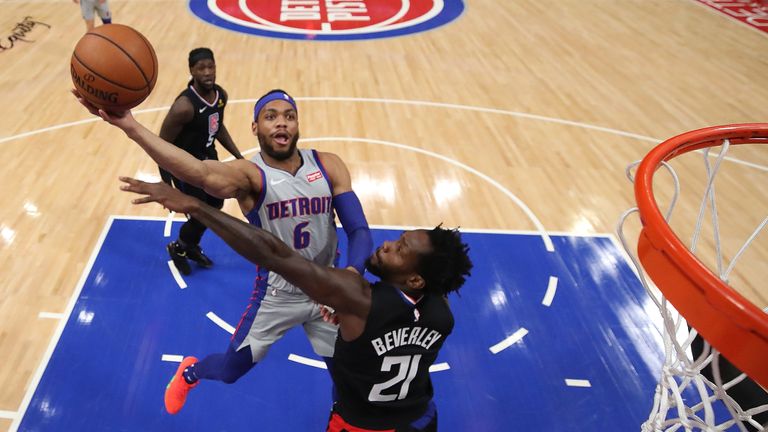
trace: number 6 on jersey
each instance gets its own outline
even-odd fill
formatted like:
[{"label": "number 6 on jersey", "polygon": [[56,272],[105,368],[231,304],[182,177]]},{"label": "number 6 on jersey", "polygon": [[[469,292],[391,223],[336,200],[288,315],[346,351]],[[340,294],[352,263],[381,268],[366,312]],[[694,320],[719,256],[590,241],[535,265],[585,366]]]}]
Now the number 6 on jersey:
[{"label": "number 6 on jersey", "polygon": [[309,221],[298,224],[294,229],[294,249],[298,250],[305,248],[309,245],[311,236],[308,231],[303,231],[303,229],[309,225]]}]

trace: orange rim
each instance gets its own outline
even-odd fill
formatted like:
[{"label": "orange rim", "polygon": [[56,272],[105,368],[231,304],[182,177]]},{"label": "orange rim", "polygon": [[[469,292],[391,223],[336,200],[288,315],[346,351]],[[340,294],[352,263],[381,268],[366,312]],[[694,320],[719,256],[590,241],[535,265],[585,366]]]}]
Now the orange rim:
[{"label": "orange rim", "polygon": [[663,162],[688,152],[703,148],[722,145],[723,140],[728,139],[731,145],[750,144],[768,144],[768,123],[752,123],[710,127],[681,134],[662,143],[649,152],[638,167],[635,184],[635,194],[643,227],[638,244],[638,256],[647,273],[670,302],[703,337],[737,367],[762,386],[768,389],[768,315],[721,280],[692,254],[675,234],[665,220],[659,209],[653,194],[653,175]]}]

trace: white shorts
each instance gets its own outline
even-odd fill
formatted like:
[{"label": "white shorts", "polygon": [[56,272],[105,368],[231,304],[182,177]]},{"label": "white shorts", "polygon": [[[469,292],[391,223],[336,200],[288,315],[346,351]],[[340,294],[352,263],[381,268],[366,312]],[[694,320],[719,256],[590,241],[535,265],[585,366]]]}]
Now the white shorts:
[{"label": "white shorts", "polygon": [[102,19],[110,19],[111,15],[109,8],[108,1],[106,0],[101,4],[96,0],[80,0],[80,4],[82,16],[85,20],[94,20],[94,11],[98,12],[99,17]]},{"label": "white shorts", "polygon": [[[236,352],[247,346],[251,349],[252,358],[254,363],[264,358],[272,344],[279,340],[290,329],[298,325],[302,325],[316,355],[323,357],[333,357],[335,343],[338,331],[338,326],[325,322],[322,317],[319,305],[302,293],[292,294],[268,288],[259,304],[252,303],[250,308],[258,308],[243,340],[236,347]],[[233,338],[243,337],[240,333],[247,329],[238,328]],[[247,318],[242,324],[247,323]]]}]

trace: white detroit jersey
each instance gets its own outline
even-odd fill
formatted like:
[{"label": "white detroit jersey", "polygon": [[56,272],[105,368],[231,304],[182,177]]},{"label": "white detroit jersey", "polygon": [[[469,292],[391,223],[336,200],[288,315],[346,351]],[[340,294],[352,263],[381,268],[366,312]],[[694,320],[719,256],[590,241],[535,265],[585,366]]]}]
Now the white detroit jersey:
[{"label": "white detroit jersey", "polygon": [[[250,160],[262,170],[263,187],[255,208],[246,216],[251,223],[272,233],[305,257],[322,266],[332,266],[337,256],[337,237],[334,211],[332,205],[332,187],[320,162],[316,150],[300,149],[299,153],[302,159],[302,165],[294,176],[288,172],[268,166],[259,153]],[[269,290],[275,289],[296,294],[301,293],[299,289],[290,284],[277,274],[270,272],[268,278]]]}]

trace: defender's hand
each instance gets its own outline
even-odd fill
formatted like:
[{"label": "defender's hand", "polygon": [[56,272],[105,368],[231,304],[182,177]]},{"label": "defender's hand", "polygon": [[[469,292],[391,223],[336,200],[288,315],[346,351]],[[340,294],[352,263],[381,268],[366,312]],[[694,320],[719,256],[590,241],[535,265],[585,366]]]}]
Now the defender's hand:
[{"label": "defender's hand", "polygon": [[132,200],[132,204],[143,204],[151,202],[156,202],[160,204],[165,208],[178,213],[189,213],[200,203],[197,199],[189,196],[170,186],[163,182],[153,183],[144,182],[133,178],[121,176],[119,179],[126,184],[121,186],[121,190],[144,195],[143,197]]}]

